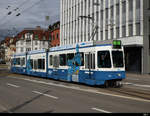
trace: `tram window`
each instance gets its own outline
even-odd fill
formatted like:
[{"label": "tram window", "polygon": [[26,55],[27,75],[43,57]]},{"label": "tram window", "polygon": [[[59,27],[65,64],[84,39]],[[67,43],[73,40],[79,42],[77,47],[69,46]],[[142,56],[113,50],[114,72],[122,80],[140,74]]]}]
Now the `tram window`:
[{"label": "tram window", "polygon": [[36,60],[34,60],[34,68],[35,70],[38,69],[38,61]]},{"label": "tram window", "polygon": [[45,67],[45,59],[42,59],[42,68],[44,71]]},{"label": "tram window", "polygon": [[45,68],[45,59],[38,59],[38,69],[40,69],[44,70]]},{"label": "tram window", "polygon": [[89,55],[87,53],[85,56],[85,68],[88,69],[89,69]]},{"label": "tram window", "polygon": [[33,70],[33,59],[31,59],[30,62],[31,67]]},{"label": "tram window", "polygon": [[91,54],[92,57],[91,62],[92,60],[91,64],[92,62],[91,67],[92,65],[91,69],[95,69],[95,54]]},{"label": "tram window", "polygon": [[16,61],[16,65],[20,65],[20,58],[17,58]]},{"label": "tram window", "polygon": [[84,53],[82,52],[80,53],[81,61],[81,66],[84,66]]},{"label": "tram window", "polygon": [[99,51],[98,54],[98,67],[101,68],[111,68],[111,64],[110,53],[109,51]]},{"label": "tram window", "polygon": [[49,57],[49,65],[52,66],[53,64],[53,56],[51,54]]},{"label": "tram window", "polygon": [[86,54],[85,57],[85,68],[88,69],[95,69],[95,54],[89,53],[90,54]]},{"label": "tram window", "polygon": [[84,66],[84,53],[80,53],[81,57],[81,66]]},{"label": "tram window", "polygon": [[24,66],[25,64],[25,58],[21,58],[21,66]]},{"label": "tram window", "polygon": [[14,57],[11,61],[11,65],[14,66],[16,65],[16,59]]},{"label": "tram window", "polygon": [[58,68],[59,68],[59,56],[54,56],[53,59],[54,63],[53,61],[53,67]]},{"label": "tram window", "polygon": [[66,66],[66,54],[61,54],[60,57],[60,66]]},{"label": "tram window", "polygon": [[123,52],[121,51],[112,51],[113,63],[114,67],[119,68],[120,67],[124,67],[123,58]]},{"label": "tram window", "polygon": [[67,61],[70,60],[72,60],[74,57],[74,53],[69,53],[71,54],[67,54]]}]

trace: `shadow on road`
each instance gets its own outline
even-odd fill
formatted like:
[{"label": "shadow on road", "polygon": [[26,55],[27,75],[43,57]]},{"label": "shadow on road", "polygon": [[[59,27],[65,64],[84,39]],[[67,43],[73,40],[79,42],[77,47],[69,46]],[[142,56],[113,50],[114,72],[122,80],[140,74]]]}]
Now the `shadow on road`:
[{"label": "shadow on road", "polygon": [[[27,101],[22,104],[19,105],[6,111],[0,113],[9,113],[9,112],[13,113],[27,105],[38,99],[44,95],[39,95],[35,97],[30,100]],[[55,110],[51,110],[49,111],[43,113],[51,113]],[[51,91],[47,91],[43,93],[46,94]],[[26,113],[25,111],[24,113]]]}]

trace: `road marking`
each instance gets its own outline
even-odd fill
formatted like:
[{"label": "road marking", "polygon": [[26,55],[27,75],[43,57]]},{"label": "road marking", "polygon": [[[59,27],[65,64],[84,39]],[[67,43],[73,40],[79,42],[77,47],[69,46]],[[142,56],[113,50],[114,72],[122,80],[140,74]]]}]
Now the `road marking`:
[{"label": "road marking", "polygon": [[111,113],[113,112],[109,112],[101,109],[96,108],[92,108],[92,110],[98,111],[104,113]]},{"label": "road marking", "polygon": [[18,88],[21,87],[13,84],[7,83],[7,85],[13,87]]},{"label": "road marking", "polygon": [[101,94],[102,95],[116,97],[126,99],[138,101],[143,102],[149,102],[150,104],[150,100],[148,100],[140,98],[131,97],[119,95],[112,94],[98,91],[93,90],[92,92],[90,89],[90,91],[86,89],[78,88],[71,87],[60,84],[48,83],[41,81],[37,81],[29,79],[23,79],[15,77],[11,77],[9,78],[14,78],[22,80],[27,80],[31,82],[35,82],[35,83],[48,85],[53,86],[66,88],[75,90],[87,92],[92,93]]},{"label": "road marking", "polygon": [[122,84],[127,85],[131,85],[141,87],[150,88],[150,85],[143,85],[131,83],[130,83],[127,82]]},{"label": "road marking", "polygon": [[36,91],[31,91],[34,93],[46,96],[47,97],[53,98],[54,99],[58,99],[58,97],[53,96],[46,94]]},{"label": "road marking", "polygon": [[125,79],[130,80],[140,80],[140,79],[128,78]]}]

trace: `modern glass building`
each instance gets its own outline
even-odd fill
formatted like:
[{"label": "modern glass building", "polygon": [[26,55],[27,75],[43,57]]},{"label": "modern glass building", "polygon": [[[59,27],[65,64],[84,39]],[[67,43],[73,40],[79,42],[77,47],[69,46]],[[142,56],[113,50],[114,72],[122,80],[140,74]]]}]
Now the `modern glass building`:
[{"label": "modern glass building", "polygon": [[[122,40],[125,50],[126,66],[126,70],[130,72],[143,73],[145,74],[150,73],[150,0],[61,0],[60,23],[60,40],[62,46],[65,45],[74,45],[78,43],[85,42],[100,41],[104,41],[117,39]],[[96,35],[92,37],[92,33],[94,30],[97,25],[98,29],[94,32],[96,32]]]}]

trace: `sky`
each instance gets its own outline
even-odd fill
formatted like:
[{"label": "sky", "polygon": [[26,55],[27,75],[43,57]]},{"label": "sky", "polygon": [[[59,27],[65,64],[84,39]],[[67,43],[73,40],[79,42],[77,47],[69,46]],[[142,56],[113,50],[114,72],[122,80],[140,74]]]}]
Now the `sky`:
[{"label": "sky", "polygon": [[[48,25],[52,24],[55,22],[61,20],[59,19],[60,15],[60,0],[0,0],[0,30],[6,30],[10,30],[8,33],[11,33],[11,30],[16,31],[16,33],[19,29],[28,28],[33,28],[37,26],[42,26],[40,27],[44,28],[48,27]],[[49,20],[46,20],[45,16],[49,16],[50,17]],[[21,15],[19,16],[15,16],[19,13],[21,13]],[[2,35],[1,31],[0,32],[0,36]],[[11,12],[11,13],[9,16],[8,13]]]}]

